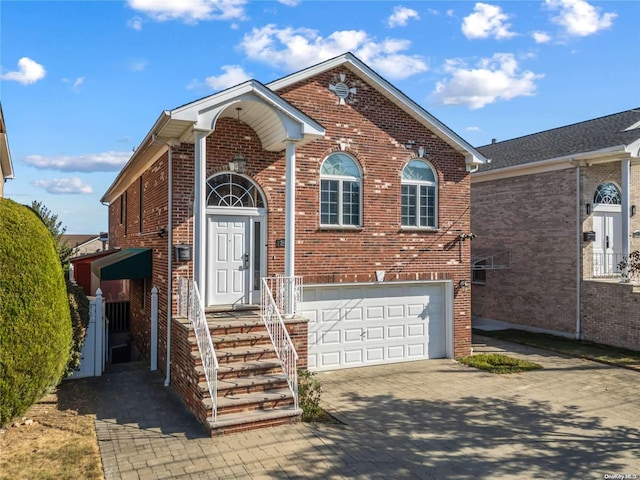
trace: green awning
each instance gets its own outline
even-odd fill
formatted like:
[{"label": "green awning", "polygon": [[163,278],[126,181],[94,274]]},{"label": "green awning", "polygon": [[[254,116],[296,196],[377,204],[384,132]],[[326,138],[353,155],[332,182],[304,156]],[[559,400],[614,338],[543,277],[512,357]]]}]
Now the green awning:
[{"label": "green awning", "polygon": [[152,274],[152,250],[149,248],[128,248],[95,260],[91,264],[91,272],[101,280],[140,279],[151,278]]}]

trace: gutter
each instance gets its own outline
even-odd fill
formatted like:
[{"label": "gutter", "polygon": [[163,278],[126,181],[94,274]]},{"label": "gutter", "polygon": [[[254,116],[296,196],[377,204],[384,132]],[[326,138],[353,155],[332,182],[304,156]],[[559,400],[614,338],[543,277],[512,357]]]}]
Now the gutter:
[{"label": "gutter", "polygon": [[576,232],[577,236],[576,241],[576,267],[577,265],[576,274],[576,327],[575,338],[579,340],[582,339],[581,322],[581,291],[582,269],[582,240],[581,235],[582,233],[581,222],[581,167],[578,163],[576,170]]}]

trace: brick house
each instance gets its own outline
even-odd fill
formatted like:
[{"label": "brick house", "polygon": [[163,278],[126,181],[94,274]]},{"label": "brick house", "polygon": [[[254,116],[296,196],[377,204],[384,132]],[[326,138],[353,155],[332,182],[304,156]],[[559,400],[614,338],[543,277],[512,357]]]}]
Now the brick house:
[{"label": "brick house", "polygon": [[472,309],[475,325],[488,324],[487,320],[505,322],[521,329],[546,332],[639,350],[640,346],[640,288],[636,282],[621,283],[620,260],[640,248],[640,139],[640,110],[635,109],[510,140],[490,144],[477,149],[491,162],[482,166],[472,176],[472,226],[477,237],[473,243],[473,294]]},{"label": "brick house", "polygon": [[[465,356],[471,351],[470,267],[470,172],[485,159],[461,138],[349,52],[265,85],[254,79],[175,109],[164,111],[101,200],[109,204],[109,237],[111,248],[122,248],[109,263],[112,273],[146,249],[152,252],[149,278],[130,279],[132,334],[141,357],[157,356],[159,367],[195,415],[215,433],[272,424],[297,418],[299,411],[286,403],[296,391],[295,374],[277,340],[273,340],[291,389],[274,387],[268,378],[278,375],[268,362],[274,347],[263,329],[282,317],[298,355],[297,367],[324,370],[422,359]],[[196,297],[191,285],[196,285],[212,339],[218,364],[199,346],[199,329],[185,319],[199,309],[185,302]],[[157,341],[152,338],[152,288],[157,292],[158,314]],[[261,315],[250,308],[262,305]]]}]

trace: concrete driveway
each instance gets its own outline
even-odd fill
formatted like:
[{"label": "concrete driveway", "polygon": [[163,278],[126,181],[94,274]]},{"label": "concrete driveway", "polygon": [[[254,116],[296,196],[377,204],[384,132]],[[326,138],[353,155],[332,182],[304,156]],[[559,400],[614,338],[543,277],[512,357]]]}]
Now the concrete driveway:
[{"label": "concrete driveway", "polygon": [[550,353],[478,336],[475,350],[503,351],[541,363],[545,370],[505,376],[488,374],[445,359],[345,370],[317,374],[323,385],[323,405],[344,425],[300,425],[262,430],[209,439],[158,376],[140,370],[107,375],[95,380],[101,399],[97,412],[97,433],[107,479],[195,478],[406,478],[435,479],[626,478],[640,478],[640,373]]}]

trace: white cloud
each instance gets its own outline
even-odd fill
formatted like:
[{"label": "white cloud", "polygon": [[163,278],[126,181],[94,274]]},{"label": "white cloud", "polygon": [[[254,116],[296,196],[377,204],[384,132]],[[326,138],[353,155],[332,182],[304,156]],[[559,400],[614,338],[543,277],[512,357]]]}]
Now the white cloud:
[{"label": "white cloud", "polygon": [[[221,67],[224,73],[217,76],[210,76],[205,79],[204,84],[213,90],[222,90],[239,84],[252,78],[250,73],[245,72],[241,66],[237,65],[226,65]],[[195,81],[188,86],[189,89],[196,89],[204,86],[201,82]]]},{"label": "white cloud", "polygon": [[412,18],[416,20],[420,18],[417,11],[409,8],[400,6],[395,6],[393,13],[388,19],[388,26],[392,28],[399,26],[406,26],[408,22]]},{"label": "white cloud", "polygon": [[541,31],[534,31],[532,35],[533,38],[536,43],[547,43],[551,41],[551,37],[548,33]]},{"label": "white cloud", "polygon": [[584,0],[546,0],[546,6],[553,11],[558,11],[558,16],[552,17],[552,21],[564,28],[567,34],[571,36],[587,36],[609,28],[613,25],[613,20],[617,17],[617,13],[600,13],[601,9],[593,6]]},{"label": "white cloud", "polygon": [[44,188],[48,193],[56,195],[61,194],[89,194],[93,193],[93,188],[89,185],[85,183],[78,177],[69,177],[65,178],[44,180],[34,180],[33,185],[40,188]]},{"label": "white cloud", "polygon": [[438,82],[431,98],[438,103],[445,105],[465,105],[472,109],[478,109],[494,102],[508,100],[521,96],[531,96],[535,94],[536,88],[536,80],[541,79],[544,75],[534,73],[530,71],[520,72],[518,63],[513,54],[505,53],[498,53],[489,58],[481,59],[475,68],[469,68],[462,59],[446,60],[445,69],[451,76],[448,80]]},{"label": "white cloud", "polygon": [[18,71],[11,71],[4,74],[0,74],[0,80],[16,81],[24,85],[32,84],[45,77],[46,71],[44,67],[28,57],[21,57],[18,62]]},{"label": "white cloud", "polygon": [[128,67],[130,71],[137,72],[144,71],[149,64],[149,61],[145,59],[140,59],[138,60],[134,60],[130,62]]},{"label": "white cloud", "polygon": [[350,51],[383,75],[395,79],[402,79],[429,69],[422,57],[415,55],[407,55],[400,53],[411,46],[411,41],[398,39],[386,39],[378,43],[363,30],[347,30],[334,32],[327,37],[320,36],[316,30],[301,28],[286,28],[278,29],[273,23],[260,28],[255,28],[244,36],[239,46],[249,59],[291,70],[297,70],[323,61]]},{"label": "white cloud", "polygon": [[468,128],[467,126],[465,130],[471,132],[482,132],[482,130],[480,127],[476,126],[469,126]]},{"label": "white cloud", "polygon": [[52,156],[30,155],[24,158],[24,162],[37,168],[72,172],[70,171],[85,172],[110,171],[117,171],[121,169],[131,156],[131,152],[106,151],[102,153],[75,155],[77,156]]},{"label": "white cloud", "polygon": [[298,6],[301,2],[301,0],[278,0],[278,2],[287,6],[293,7]]},{"label": "white cloud", "polygon": [[134,30],[138,31],[142,30],[142,18],[138,16],[136,16],[131,19],[127,21],[127,25]]},{"label": "white cloud", "polygon": [[78,92],[83,84],[85,79],[85,77],[79,77],[74,80],[73,81],[66,78],[61,79],[65,83],[72,83],[72,84],[71,88],[76,92]]},{"label": "white cloud", "polygon": [[507,23],[510,15],[504,14],[499,6],[482,3],[475,3],[474,12],[463,19],[462,27],[462,31],[467,38],[472,39],[478,39],[492,37],[498,39],[503,39],[510,38],[516,35],[515,33],[510,31],[511,24]]},{"label": "white cloud", "polygon": [[187,23],[194,24],[199,21],[210,20],[223,20],[244,18],[244,7],[248,0],[128,0],[128,3],[131,8],[145,14],[154,20],[160,22],[172,20],[181,20]]}]

